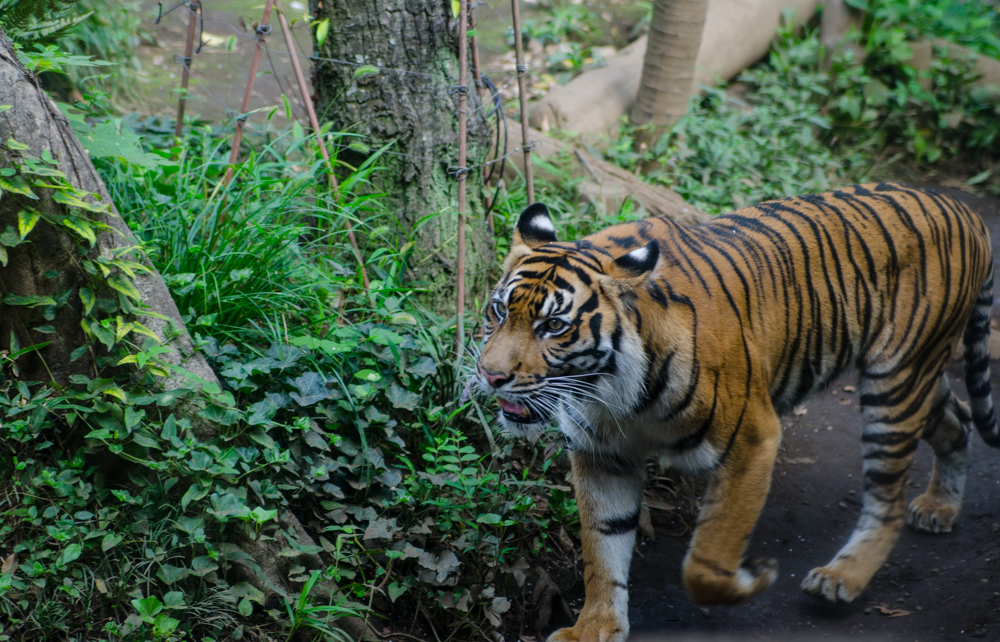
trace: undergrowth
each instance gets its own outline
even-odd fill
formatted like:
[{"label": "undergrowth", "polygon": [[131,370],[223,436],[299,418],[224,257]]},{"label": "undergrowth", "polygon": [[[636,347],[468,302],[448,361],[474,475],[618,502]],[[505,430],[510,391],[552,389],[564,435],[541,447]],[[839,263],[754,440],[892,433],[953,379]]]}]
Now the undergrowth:
[{"label": "undergrowth", "polygon": [[[337,192],[325,190],[325,164],[316,160],[317,138],[295,129],[256,139],[229,188],[222,183],[228,156],[228,131],[194,128],[182,142],[172,141],[172,123],[82,114],[64,105],[121,213],[168,284],[192,335],[221,380],[221,386],[189,378],[184,387],[155,392],[158,378],[171,370],[158,359],[165,349],[139,330],[133,293],[108,297],[66,292],[66,300],[92,301],[86,326],[108,369],[100,378],[77,376],[67,388],[18,380],[16,354],[6,355],[0,381],[0,524],[0,640],[172,640],[289,639],[298,632],[338,640],[344,616],[412,622],[419,631],[446,631],[460,639],[490,637],[528,580],[529,558],[550,554],[552,532],[575,529],[575,505],[561,479],[544,476],[557,451],[494,440],[490,410],[460,399],[466,371],[454,364],[454,325],[419,307],[405,279],[410,245],[395,221],[364,188],[379,160],[343,170]],[[258,562],[233,542],[279,542],[280,560],[297,591],[262,592]],[[358,265],[342,233],[346,217],[355,223],[372,286],[361,288]],[[22,165],[3,184],[30,188],[56,179],[31,175]],[[9,230],[0,242],[17,243],[29,232]],[[290,525],[289,514],[303,524],[307,540]]]}]

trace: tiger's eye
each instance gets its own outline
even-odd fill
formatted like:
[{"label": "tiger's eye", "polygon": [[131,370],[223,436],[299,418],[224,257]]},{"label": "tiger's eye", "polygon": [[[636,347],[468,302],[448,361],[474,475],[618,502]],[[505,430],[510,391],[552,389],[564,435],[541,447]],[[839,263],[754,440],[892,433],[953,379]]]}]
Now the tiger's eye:
[{"label": "tiger's eye", "polygon": [[561,319],[553,317],[547,320],[545,324],[546,329],[551,332],[558,332],[564,329],[567,324]]},{"label": "tiger's eye", "polygon": [[493,305],[494,312],[500,319],[506,318],[508,312],[507,307],[503,302],[499,301],[495,301]]}]

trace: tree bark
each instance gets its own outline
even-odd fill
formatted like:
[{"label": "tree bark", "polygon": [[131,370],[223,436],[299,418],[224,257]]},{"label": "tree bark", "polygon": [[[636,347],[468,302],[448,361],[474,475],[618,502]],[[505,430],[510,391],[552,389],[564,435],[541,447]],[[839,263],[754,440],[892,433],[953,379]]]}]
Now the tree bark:
[{"label": "tree bark", "polygon": [[632,122],[639,125],[653,124],[654,128],[644,136],[641,142],[653,143],[681,117],[685,114],[692,88],[696,62],[708,9],[708,0],[655,0],[639,90],[631,115]]},{"label": "tree bark", "polygon": [[[457,19],[452,14],[450,0],[311,0],[311,10],[320,20],[329,19],[329,34],[322,45],[317,45],[314,74],[318,111],[333,123],[333,130],[359,133],[372,151],[389,144],[388,152],[378,160],[382,169],[373,176],[372,190],[383,194],[387,211],[399,220],[414,245],[409,260],[410,278],[429,286],[425,299],[438,312],[453,311],[456,287],[457,181],[454,175],[458,157],[457,104],[458,62],[456,48]],[[480,298],[489,286],[487,272],[493,266],[493,246],[484,221],[485,190],[479,165],[485,162],[489,151],[490,131],[475,90],[468,92],[469,133],[468,166],[475,168],[468,174],[468,229],[466,255],[467,305]],[[355,166],[365,157],[354,150],[343,150],[339,158]]]}]

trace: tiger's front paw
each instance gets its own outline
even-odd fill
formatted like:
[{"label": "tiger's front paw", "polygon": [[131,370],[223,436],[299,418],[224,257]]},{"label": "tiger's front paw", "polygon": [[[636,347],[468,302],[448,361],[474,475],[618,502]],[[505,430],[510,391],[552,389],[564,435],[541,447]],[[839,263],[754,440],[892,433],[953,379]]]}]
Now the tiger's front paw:
[{"label": "tiger's front paw", "polygon": [[910,504],[907,517],[907,524],[916,531],[938,534],[951,532],[954,523],[960,511],[961,502],[949,501],[947,497],[942,497],[928,492],[915,498]]},{"label": "tiger's front paw", "polygon": [[695,603],[705,605],[738,604],[767,589],[777,579],[777,563],[775,559],[753,558],[744,560],[736,571],[730,571],[708,561],[690,555],[684,564],[683,579],[685,588]]},{"label": "tiger's front paw", "polygon": [[629,625],[627,621],[620,621],[612,613],[602,614],[582,615],[575,626],[557,630],[547,638],[547,642],[625,642],[629,632]]},{"label": "tiger's front paw", "polygon": [[868,582],[861,583],[849,575],[837,570],[835,565],[814,568],[802,583],[801,588],[808,594],[825,599],[833,603],[851,603],[859,596]]}]

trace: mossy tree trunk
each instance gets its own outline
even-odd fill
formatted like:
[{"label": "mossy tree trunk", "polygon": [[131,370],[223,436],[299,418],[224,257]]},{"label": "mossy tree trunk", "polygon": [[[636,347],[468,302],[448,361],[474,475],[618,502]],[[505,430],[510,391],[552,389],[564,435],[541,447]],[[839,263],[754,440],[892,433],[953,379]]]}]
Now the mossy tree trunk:
[{"label": "mossy tree trunk", "polygon": [[639,90],[631,115],[632,122],[641,125],[653,124],[652,130],[640,138],[640,143],[652,144],[680,118],[685,114],[691,92],[696,63],[708,8],[708,0],[654,0],[647,50],[645,54]]},{"label": "mossy tree trunk", "polygon": [[[93,349],[72,360],[73,352],[89,342],[80,324],[84,316],[80,290],[87,278],[81,267],[81,258],[109,257],[137,243],[126,223],[116,215],[109,194],[64,115],[40,88],[36,79],[24,69],[6,38],[0,33],[0,105],[11,106],[0,113],[0,168],[17,171],[27,159],[37,159],[50,155],[48,166],[60,170],[75,189],[92,194],[91,204],[105,204],[108,212],[91,214],[91,219],[111,229],[97,235],[93,248],[84,253],[65,227],[50,225],[42,217],[22,244],[5,248],[6,266],[0,268],[0,351],[45,344],[44,348],[26,354],[17,360],[22,379],[65,386],[72,374],[96,376]],[[145,324],[163,339],[171,351],[161,356],[169,364],[180,366],[208,381],[218,381],[203,357],[194,348],[167,287],[158,273],[146,262],[147,272],[138,272],[133,282],[145,306],[162,317],[143,317]],[[68,212],[67,205],[56,200],[54,191],[40,189],[35,200],[9,190],[0,197],[0,245],[10,244],[19,234],[19,213],[26,209],[62,216]],[[58,303],[53,306],[10,305],[26,298],[50,297]],[[168,377],[162,382],[165,387],[180,383]]]},{"label": "mossy tree trunk", "polygon": [[[374,191],[386,194],[384,202],[389,212],[401,222],[414,243],[409,259],[410,279],[429,286],[425,299],[433,309],[448,314],[454,310],[457,246],[457,181],[453,173],[458,160],[457,103],[458,64],[456,38],[458,24],[448,0],[311,0],[311,11],[320,20],[329,19],[329,32],[324,42],[316,47],[317,57],[330,60],[316,62],[314,80],[319,114],[332,122],[334,130],[360,133],[371,151],[390,145],[378,164],[385,169],[374,175]],[[467,303],[482,297],[489,285],[487,272],[493,264],[493,246],[484,221],[485,190],[480,167],[468,173],[468,224],[466,256]],[[468,90],[469,136],[468,167],[486,162],[491,132],[473,87]],[[358,150],[345,150],[339,156],[354,165],[365,158]]]}]

